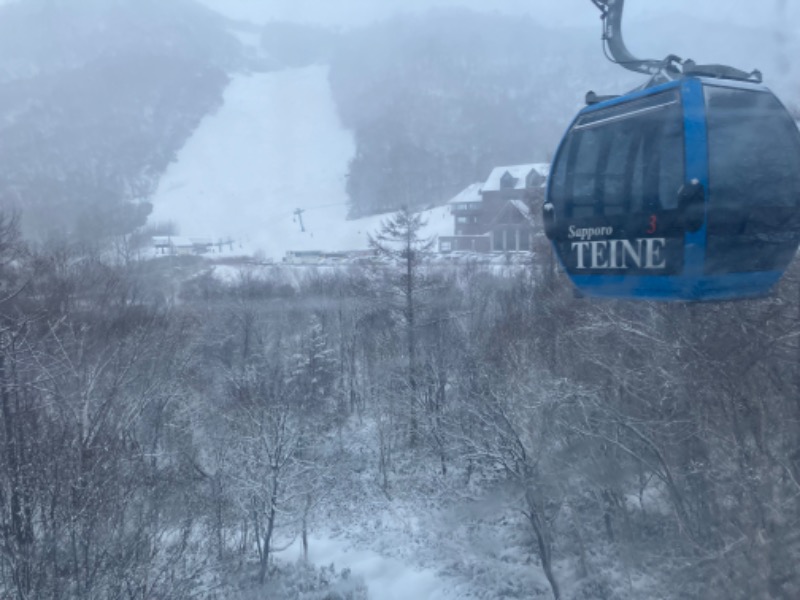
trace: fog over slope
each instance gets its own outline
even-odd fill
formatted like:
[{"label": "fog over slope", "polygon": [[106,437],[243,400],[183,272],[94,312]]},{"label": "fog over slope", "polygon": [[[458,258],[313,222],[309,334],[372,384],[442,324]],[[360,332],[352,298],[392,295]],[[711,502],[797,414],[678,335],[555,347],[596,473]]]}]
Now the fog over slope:
[{"label": "fog over slope", "polygon": [[[595,26],[597,13],[588,0],[493,0],[490,4],[482,0],[384,0],[377,2],[370,0],[339,0],[323,3],[313,0],[201,0],[204,4],[232,17],[262,23],[272,20],[291,20],[312,24],[324,24],[344,28],[364,25],[402,13],[422,13],[433,8],[465,8],[486,13],[516,16],[533,16],[543,24],[557,27],[570,26]],[[699,2],[692,0],[628,0],[625,9],[627,18],[633,20],[660,17],[672,10],[684,22],[696,19],[712,21],[722,26],[735,24],[764,28],[792,29],[797,33],[800,29],[800,6],[786,0],[768,0],[757,4],[749,0],[725,0],[723,12],[717,2]]]},{"label": "fog over slope", "polygon": [[[56,234],[84,238],[128,232],[145,222],[151,197],[165,172],[203,120],[220,108],[228,81],[240,74],[313,64],[329,64],[337,114],[356,142],[351,162],[343,166],[351,215],[373,214],[407,204],[422,207],[443,202],[499,164],[549,160],[561,134],[589,89],[602,93],[619,93],[640,84],[643,79],[607,62],[602,56],[597,12],[588,2],[572,3],[574,14],[550,6],[526,15],[516,3],[498,3],[491,13],[451,8],[426,11],[427,3],[416,3],[408,15],[374,22],[359,19],[339,31],[323,29],[330,8],[314,12],[315,29],[274,21],[268,27],[232,21],[237,4],[172,0],[25,0],[0,7],[0,207],[22,209],[25,232],[40,237]],[[625,37],[634,54],[657,57],[672,52],[704,62],[726,62],[746,69],[761,68],[767,82],[789,104],[799,104],[798,72],[791,59],[800,53],[791,7],[785,8],[786,20],[768,27],[773,11],[765,10],[755,22],[760,27],[732,26],[722,19],[705,21],[678,13],[649,18],[641,3],[633,3]],[[289,90],[275,89],[276,102],[292,107],[283,124],[290,129],[312,119],[316,104],[301,98],[280,98]],[[294,16],[306,5],[261,4],[261,17]],[[292,155],[291,138],[264,140],[273,153]],[[361,4],[338,3],[342,17]],[[214,175],[236,187],[236,173]],[[375,17],[391,16],[387,5]],[[294,155],[300,165],[314,160]],[[227,17],[208,8],[226,9]]]},{"label": "fog over slope", "polygon": [[[191,0],[0,0],[0,502],[0,598],[45,600],[156,599],[183,600],[512,600],[739,600],[800,598],[800,263],[795,259],[767,297],[727,302],[659,302],[584,297],[567,279],[543,234],[528,240],[529,252],[425,254],[427,236],[479,221],[474,185],[498,165],[548,160],[588,89],[614,95],[644,81],[603,59],[597,13],[587,0],[229,0],[214,0],[216,6],[281,8],[283,21],[245,22]],[[701,293],[721,282],[736,296],[750,294],[749,280],[772,281],[772,258],[797,249],[791,228],[792,153],[763,133],[759,144],[711,115],[705,264],[702,244],[686,251],[684,275],[703,274]],[[766,1],[750,24],[744,1],[692,3],[688,0],[628,0],[640,12],[625,31],[634,54],[657,57],[668,53],[761,70],[787,104],[799,104],[795,3]],[[630,158],[623,187],[611,172],[603,186],[631,191],[631,206],[650,207],[650,191],[676,191],[674,146],[636,135],[614,157]],[[675,210],[653,211],[649,236],[638,243],[657,268],[660,239],[670,256],[701,200],[692,184]],[[381,233],[374,256],[290,261],[283,265],[211,253],[220,249],[279,259],[286,250],[355,250]],[[493,216],[492,232],[527,231],[527,207],[514,200]],[[593,291],[629,294],[647,282],[615,268]],[[585,250],[600,269],[613,266],[611,242],[596,236]],[[212,237],[199,257],[197,239],[166,253],[159,237]],[[638,233],[637,216],[613,218],[614,238]],[[423,231],[417,215],[384,213],[402,205],[423,209],[430,221]],[[783,7],[784,21],[764,26],[770,7]],[[445,202],[470,183],[453,216]],[[650,276],[662,290],[687,278]],[[713,260],[731,249],[745,267]],[[577,193],[586,172],[578,159],[572,178]],[[673,128],[646,119],[669,142]],[[764,206],[740,207],[756,196],[772,196]],[[769,231],[785,215],[789,231]],[[736,119],[738,100],[722,98]],[[22,211],[22,236],[11,210]]]},{"label": "fog over slope", "polygon": [[160,175],[204,115],[218,106],[230,71],[242,67],[240,43],[225,30],[225,21],[209,10],[190,1],[159,2],[152,0],[83,0],[79,2],[28,0],[0,8],[0,165],[0,207],[24,210],[23,226],[28,234],[77,236],[85,239],[112,233],[123,233],[144,222],[148,207],[130,201],[148,196]]}]

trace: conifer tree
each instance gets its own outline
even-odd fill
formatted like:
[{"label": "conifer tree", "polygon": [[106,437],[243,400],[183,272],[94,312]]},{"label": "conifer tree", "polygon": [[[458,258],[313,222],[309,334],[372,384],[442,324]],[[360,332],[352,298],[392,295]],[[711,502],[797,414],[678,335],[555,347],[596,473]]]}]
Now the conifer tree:
[{"label": "conifer tree", "polygon": [[407,384],[412,405],[411,426],[411,445],[417,442],[417,421],[415,415],[415,407],[419,376],[417,330],[421,297],[424,286],[424,278],[421,267],[425,254],[433,248],[434,239],[421,236],[422,230],[426,223],[420,214],[411,212],[406,206],[383,222],[381,228],[374,237],[370,235],[370,245],[381,257],[392,265],[387,281],[392,302],[402,315],[406,338]]}]

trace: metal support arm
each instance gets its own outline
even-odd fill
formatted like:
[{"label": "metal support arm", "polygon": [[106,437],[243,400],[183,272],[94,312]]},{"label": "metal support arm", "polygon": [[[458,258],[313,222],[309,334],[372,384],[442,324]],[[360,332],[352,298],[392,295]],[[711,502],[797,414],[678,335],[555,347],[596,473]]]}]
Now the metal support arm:
[{"label": "metal support arm", "polygon": [[602,13],[601,17],[603,21],[603,41],[608,50],[610,60],[632,71],[650,75],[651,81],[656,81],[660,78],[674,78],[682,74],[760,82],[762,78],[761,74],[757,69],[749,73],[724,65],[698,65],[689,59],[685,61],[674,55],[670,55],[662,60],[638,59],[629,52],[624,42],[622,34],[622,18],[625,0],[591,0]]},{"label": "metal support arm", "polygon": [[591,0],[602,12],[603,26],[603,40],[607,47],[612,61],[632,71],[653,76],[663,72],[678,74],[675,64],[681,62],[680,58],[670,55],[663,60],[639,59],[633,56],[626,47],[622,33],[622,18],[624,7],[624,0]]}]

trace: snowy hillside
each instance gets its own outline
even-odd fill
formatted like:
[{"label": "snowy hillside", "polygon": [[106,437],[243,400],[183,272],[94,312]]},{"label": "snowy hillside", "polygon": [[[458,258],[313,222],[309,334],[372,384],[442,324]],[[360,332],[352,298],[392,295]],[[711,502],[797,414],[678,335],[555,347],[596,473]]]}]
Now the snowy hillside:
[{"label": "snowy hillside", "polygon": [[[315,66],[234,78],[226,91],[223,106],[204,120],[163,177],[153,198],[153,222],[172,221],[178,224],[182,236],[233,240],[243,252],[259,252],[270,258],[280,258],[289,250],[314,250],[335,251],[367,248],[367,235],[380,227],[380,215],[347,222],[346,172],[355,147],[351,135],[341,127],[329,89],[326,67]],[[441,207],[427,212],[427,235],[452,233],[452,219],[447,208]],[[295,212],[302,209],[303,232]]]}]

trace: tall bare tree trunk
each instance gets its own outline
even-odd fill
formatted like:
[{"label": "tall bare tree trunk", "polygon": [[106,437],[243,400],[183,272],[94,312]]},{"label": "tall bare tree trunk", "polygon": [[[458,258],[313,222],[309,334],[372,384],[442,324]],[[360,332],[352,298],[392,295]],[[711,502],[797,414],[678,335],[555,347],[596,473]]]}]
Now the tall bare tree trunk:
[{"label": "tall bare tree trunk", "polygon": [[527,489],[525,495],[527,510],[525,514],[532,528],[536,538],[539,555],[543,571],[550,585],[554,600],[560,600],[561,597],[559,585],[553,571],[552,543],[550,529],[548,524],[543,517],[540,506],[536,499],[532,490]]}]

